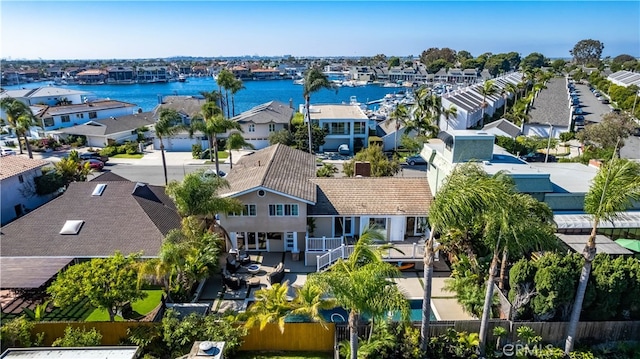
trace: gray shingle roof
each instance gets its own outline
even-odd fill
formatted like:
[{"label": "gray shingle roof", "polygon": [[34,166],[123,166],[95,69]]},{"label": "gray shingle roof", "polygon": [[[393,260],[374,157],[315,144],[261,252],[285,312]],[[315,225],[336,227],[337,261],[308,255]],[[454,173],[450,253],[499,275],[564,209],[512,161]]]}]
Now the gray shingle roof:
[{"label": "gray shingle roof", "polygon": [[294,109],[283,103],[276,101],[272,101],[267,103],[259,105],[232,118],[232,120],[241,123],[247,123],[249,122],[257,124],[277,123],[288,124],[293,116]]},{"label": "gray shingle roof", "polygon": [[[14,256],[89,257],[106,257],[118,250],[125,254],[142,252],[144,256],[156,256],[166,233],[171,229],[180,227],[180,219],[173,203],[164,192],[164,187],[146,186],[145,190],[134,190],[137,184],[129,181],[119,181],[113,182],[96,180],[96,181],[71,183],[64,194],[24,216],[2,227],[2,244],[0,251],[1,257]],[[85,220],[77,235],[64,235],[58,234],[66,220]],[[100,182],[107,185],[101,196],[91,196],[94,189]]]},{"label": "gray shingle roof", "polygon": [[308,215],[393,215],[426,216],[433,198],[426,178],[368,177],[360,178],[316,178],[312,180],[317,186],[317,202],[315,206],[308,206]]},{"label": "gray shingle roof", "polygon": [[280,144],[276,144],[242,157],[230,172],[226,178],[231,188],[221,192],[220,196],[231,197],[258,188],[262,188],[297,198],[304,201],[314,203],[316,199],[315,185],[309,180],[315,177],[316,165],[316,160],[314,155]]},{"label": "gray shingle roof", "polygon": [[495,121],[484,126],[482,130],[485,130],[493,128],[497,128],[503,132],[514,138],[518,137],[521,133],[520,128],[511,122],[505,119],[502,119]]},{"label": "gray shingle roof", "polygon": [[156,118],[159,110],[163,108],[172,109],[176,110],[177,112],[189,117],[192,118],[201,112],[202,105],[206,102],[204,98],[199,98],[191,96],[167,96],[163,98],[162,103],[157,106],[156,107],[153,112]]},{"label": "gray shingle roof", "polygon": [[142,113],[124,116],[107,118],[100,120],[94,120],[87,123],[58,130],[59,132],[77,135],[86,135],[103,136],[128,131],[132,131],[140,127],[152,125],[155,123],[152,112],[145,112]]}]

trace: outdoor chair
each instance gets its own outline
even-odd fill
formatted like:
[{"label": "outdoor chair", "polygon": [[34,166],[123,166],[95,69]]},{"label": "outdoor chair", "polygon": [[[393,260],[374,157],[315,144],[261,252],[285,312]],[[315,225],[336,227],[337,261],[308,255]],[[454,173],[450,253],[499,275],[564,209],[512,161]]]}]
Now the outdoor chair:
[{"label": "outdoor chair", "polygon": [[236,273],[241,266],[241,264],[237,261],[236,261],[235,257],[229,256],[227,256],[226,261],[226,266],[225,268],[231,273]]}]

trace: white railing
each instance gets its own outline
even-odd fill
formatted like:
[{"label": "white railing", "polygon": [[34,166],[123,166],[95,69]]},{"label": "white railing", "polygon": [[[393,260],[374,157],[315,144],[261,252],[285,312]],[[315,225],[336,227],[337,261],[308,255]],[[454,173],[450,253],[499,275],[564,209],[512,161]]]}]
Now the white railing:
[{"label": "white railing", "polygon": [[324,251],[335,249],[339,247],[344,244],[344,237],[340,237],[326,238],[328,237],[314,238],[306,237],[306,243],[305,250],[310,252],[313,251],[319,251],[326,252]]},{"label": "white railing", "polygon": [[[417,243],[411,243],[409,244],[394,244],[392,248],[385,250],[382,256],[385,261],[393,262],[410,261],[416,261],[424,259],[425,245]],[[354,250],[354,245],[346,245],[342,244],[340,247],[330,250],[326,253],[316,256],[317,262],[317,271],[319,272],[325,270],[340,258],[346,259]],[[435,259],[438,260],[438,253],[436,252]],[[373,246],[377,248],[381,246]]]}]

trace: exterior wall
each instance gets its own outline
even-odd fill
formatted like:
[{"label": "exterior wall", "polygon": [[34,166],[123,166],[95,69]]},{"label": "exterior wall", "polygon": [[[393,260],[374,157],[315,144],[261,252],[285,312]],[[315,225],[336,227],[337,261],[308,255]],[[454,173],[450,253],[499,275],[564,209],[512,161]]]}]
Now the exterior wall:
[{"label": "exterior wall", "polygon": [[[548,138],[550,131],[551,127],[546,124],[525,124],[523,128],[523,136],[537,136],[541,137]],[[559,138],[560,134],[569,131],[569,128],[565,126],[555,126],[554,124],[552,134],[554,138]]]},{"label": "exterior wall", "polygon": [[585,194],[583,193],[552,194],[544,194],[544,201],[552,210],[557,211],[583,211],[584,205],[584,200]]},{"label": "exterior wall", "polygon": [[[307,204],[303,202],[267,191],[264,197],[259,197],[256,191],[248,193],[237,197],[243,204],[256,204],[256,216],[223,216],[220,221],[222,225],[227,231],[240,232],[306,232]],[[269,216],[268,204],[298,204],[298,216],[282,217],[277,217]]]},{"label": "exterior wall", "polygon": [[[69,122],[62,122],[62,115],[53,116],[54,125],[50,126],[44,126],[44,119],[41,124],[45,129],[45,131],[69,127],[86,123],[90,121],[97,121],[112,117],[117,117],[130,115],[136,112],[137,107],[121,107],[123,108],[107,109],[103,110],[97,109],[95,111],[91,110],[75,113],[68,114],[70,119]],[[89,113],[91,112],[96,112],[96,118],[90,118]]]},{"label": "exterior wall", "polygon": [[333,217],[314,217],[315,221],[315,229],[311,237],[333,237]]},{"label": "exterior wall", "polygon": [[27,99],[26,103],[30,105],[42,104],[43,103],[50,106],[55,106],[61,99],[65,98],[73,104],[81,104],[87,97],[88,93],[86,94],[74,94],[55,96],[50,96],[52,97],[46,96],[34,97]]},{"label": "exterior wall", "polygon": [[[182,134],[177,134],[168,138],[163,138],[163,142],[165,147],[165,151],[172,152],[192,152],[192,145],[199,143],[202,147],[203,150],[208,148],[208,140],[202,140],[197,136],[190,138],[187,133],[180,133]],[[155,151],[160,149],[160,140],[156,137],[154,132],[152,130],[151,132],[154,138],[153,143]]]},{"label": "exterior wall", "polygon": [[[275,131],[271,132],[269,130],[269,124],[255,124],[253,133],[249,129],[251,123],[242,123],[241,126],[242,130],[242,134],[246,141],[250,143],[254,146],[256,150],[262,149],[269,146],[268,138],[271,133],[279,131],[287,127],[285,124],[275,123]],[[224,137],[228,137],[231,132],[227,132]],[[231,131],[235,133],[235,130]]]},{"label": "exterior wall", "polygon": [[122,132],[111,134],[107,136],[87,136],[87,145],[91,147],[98,147],[102,148],[108,146],[108,139],[112,139],[117,143],[123,143],[127,141],[133,141],[137,140],[137,134],[131,134],[131,131],[125,131],[127,132]]},{"label": "exterior wall", "polygon": [[449,161],[457,163],[462,162],[466,162],[472,160],[491,160],[493,153],[494,136],[488,136],[487,134],[486,139],[472,138],[467,138],[456,136],[454,139],[454,147],[452,152],[445,149],[445,155]]},{"label": "exterior wall", "polygon": [[23,214],[36,208],[50,200],[52,196],[39,196],[34,194],[33,196],[25,196],[26,192],[32,189],[35,190],[35,185],[33,181],[34,177],[42,175],[41,168],[22,173],[23,183],[20,182],[18,175],[4,179],[0,185],[1,211],[1,221],[3,225],[11,221],[17,217],[15,209],[15,205],[22,205]]}]

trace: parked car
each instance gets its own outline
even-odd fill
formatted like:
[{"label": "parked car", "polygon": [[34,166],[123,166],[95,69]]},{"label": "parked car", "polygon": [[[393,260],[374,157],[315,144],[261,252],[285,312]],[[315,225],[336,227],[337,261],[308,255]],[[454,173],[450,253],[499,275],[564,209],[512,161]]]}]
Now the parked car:
[{"label": "parked car", "polygon": [[81,165],[85,166],[84,165],[85,163],[89,163],[91,169],[100,171],[104,168],[104,164],[102,161],[95,159],[89,159],[81,161]]},{"label": "parked car", "polygon": [[427,163],[427,161],[419,155],[414,155],[406,158],[406,163],[411,166],[418,165],[426,165]]},{"label": "parked car", "polygon": [[343,144],[338,147],[338,153],[341,155],[349,155],[351,154],[349,148],[350,147],[346,144]]},{"label": "parked car", "polygon": [[601,103],[604,104],[608,104],[611,102],[606,98],[601,98]]},{"label": "parked car", "polygon": [[576,124],[580,123],[584,124],[585,117],[582,115],[578,115],[574,117],[574,121]]},{"label": "parked car", "polygon": [[102,155],[98,152],[84,152],[86,153],[81,153],[79,156],[80,159],[83,160],[95,159],[105,163],[109,160],[108,156],[104,156]]},{"label": "parked car", "polygon": [[218,176],[222,178],[226,177],[227,175],[224,171],[220,170],[219,170],[217,174],[216,173],[215,169],[211,168],[207,170],[204,173],[205,176]]},{"label": "parked car", "polygon": [[556,160],[555,156],[551,155],[548,155],[548,159],[547,159],[547,155],[544,153],[538,152],[534,152],[526,155],[520,156],[520,160],[521,159],[527,162],[545,162],[546,158],[548,162],[555,162]]},{"label": "parked car", "polygon": [[583,112],[582,108],[578,108],[580,107],[574,109],[574,114],[579,115],[583,114]]},{"label": "parked car", "polygon": [[15,155],[17,154],[15,150],[8,148],[1,148],[0,153],[0,154],[2,157],[7,156]]}]

